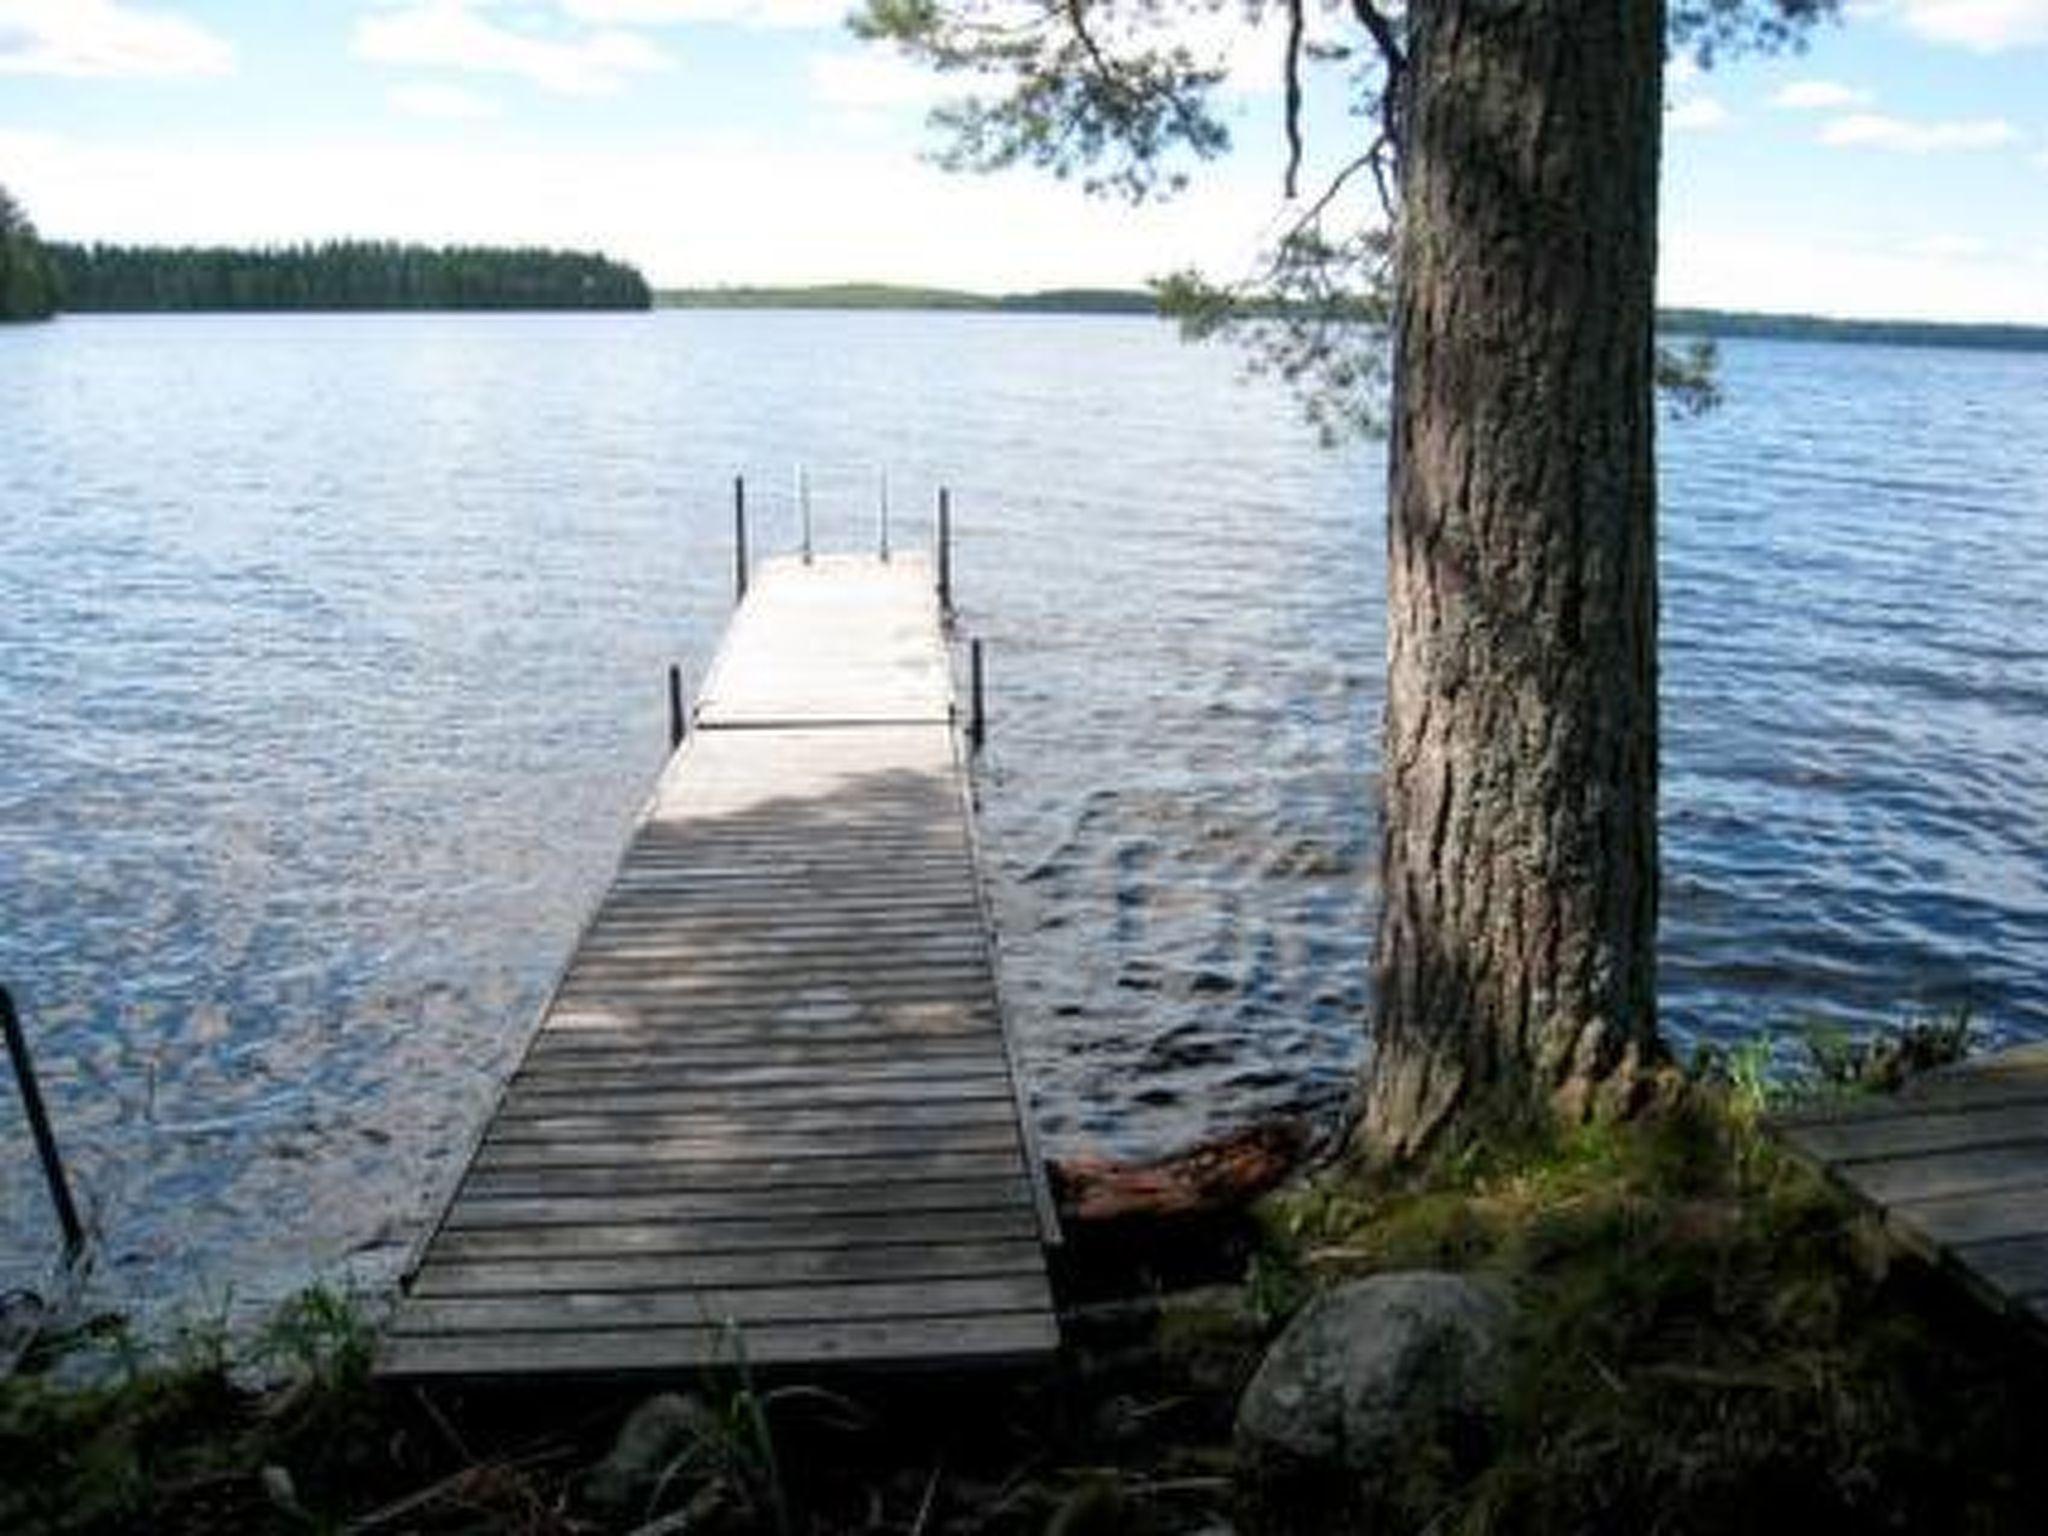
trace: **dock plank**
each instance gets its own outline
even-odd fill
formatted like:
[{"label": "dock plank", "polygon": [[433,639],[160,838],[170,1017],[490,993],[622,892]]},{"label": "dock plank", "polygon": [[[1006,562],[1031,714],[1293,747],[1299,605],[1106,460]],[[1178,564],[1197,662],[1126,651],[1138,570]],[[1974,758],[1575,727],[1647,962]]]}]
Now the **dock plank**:
[{"label": "dock plank", "polygon": [[731,1359],[736,1325],[750,1363],[822,1366],[1018,1360],[1045,1354],[1058,1340],[1043,1245],[1055,1235],[1003,1021],[975,856],[943,630],[921,560],[773,561],[758,571],[697,702],[695,734],[673,759],[412,1272],[377,1367],[394,1379],[671,1372]]},{"label": "dock plank", "polygon": [[[514,1260],[478,1259],[440,1265],[414,1287],[415,1296],[513,1295],[535,1296],[558,1291],[674,1291],[679,1287],[732,1287],[764,1284],[761,1260],[750,1253],[541,1258],[529,1256]],[[1032,1276],[1043,1274],[1042,1252],[1035,1241],[968,1241],[911,1245],[784,1250],[777,1261],[777,1283],[953,1279],[987,1275]]]},{"label": "dock plank", "polygon": [[[387,1343],[381,1367],[386,1375],[401,1379],[521,1377],[542,1374],[660,1375],[736,1364],[743,1344],[723,1327],[638,1328],[577,1333],[460,1333],[394,1336]],[[1035,1308],[1006,1315],[860,1322],[841,1319],[746,1328],[743,1335],[744,1358],[751,1368],[787,1366],[879,1366],[997,1364],[1043,1357],[1058,1346],[1057,1328],[1050,1311]]]},{"label": "dock plank", "polygon": [[1039,1233],[1033,1213],[1026,1207],[1005,1207],[952,1213],[940,1224],[921,1214],[849,1213],[827,1226],[809,1218],[663,1219],[628,1207],[615,1219],[602,1207],[564,1202],[544,1214],[553,1218],[509,1226],[489,1226],[486,1213],[460,1204],[436,1241],[434,1258],[421,1273],[432,1273],[436,1263],[471,1257],[516,1258],[537,1256],[730,1253],[756,1250],[863,1249],[949,1242],[1035,1239]]}]

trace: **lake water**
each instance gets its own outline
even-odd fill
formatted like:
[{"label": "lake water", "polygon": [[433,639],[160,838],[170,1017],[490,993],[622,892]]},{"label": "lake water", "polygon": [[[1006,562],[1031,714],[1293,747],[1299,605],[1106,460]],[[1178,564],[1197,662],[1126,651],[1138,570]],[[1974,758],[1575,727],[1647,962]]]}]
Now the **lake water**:
[{"label": "lake water", "polygon": [[[0,955],[34,1030],[59,1131],[104,1232],[103,1286],[119,1299],[270,1294],[316,1274],[385,1279],[455,1172],[665,753],[664,664],[706,660],[730,604],[730,476],[748,472],[760,545],[792,540],[792,466],[810,467],[822,544],[867,548],[885,465],[899,546],[926,539],[935,487],[954,488],[963,626],[989,640],[993,735],[980,778],[1007,990],[1049,1147],[1146,1153],[1273,1112],[1334,1113],[1358,1061],[1367,1011],[1381,631],[1382,455],[1371,445],[1320,453],[1285,397],[1149,320],[1050,317],[661,313],[650,316],[118,317],[0,331]],[[1665,1023],[1682,1044],[1820,1016],[1860,1026],[1966,1002],[1998,1039],[2048,1034],[2048,358],[1753,342],[1725,348],[1726,409],[1664,433]],[[12,1091],[0,1093],[0,1285],[38,1279],[54,1238]]]}]

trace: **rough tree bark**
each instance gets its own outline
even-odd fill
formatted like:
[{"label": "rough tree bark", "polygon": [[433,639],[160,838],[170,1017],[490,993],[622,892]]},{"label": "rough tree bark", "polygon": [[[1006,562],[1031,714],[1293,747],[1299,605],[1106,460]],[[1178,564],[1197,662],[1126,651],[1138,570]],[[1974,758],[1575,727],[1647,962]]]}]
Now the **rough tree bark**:
[{"label": "rough tree bark", "polygon": [[1450,1125],[1547,1101],[1571,1116],[1636,1089],[1660,1054],[1655,1017],[1657,710],[1653,360],[1657,193],[1665,16],[1660,0],[1418,0],[1408,7],[1403,186],[1390,459],[1385,809],[1374,1060],[1363,1085],[1361,1136],[1375,1154],[1412,1154]]}]

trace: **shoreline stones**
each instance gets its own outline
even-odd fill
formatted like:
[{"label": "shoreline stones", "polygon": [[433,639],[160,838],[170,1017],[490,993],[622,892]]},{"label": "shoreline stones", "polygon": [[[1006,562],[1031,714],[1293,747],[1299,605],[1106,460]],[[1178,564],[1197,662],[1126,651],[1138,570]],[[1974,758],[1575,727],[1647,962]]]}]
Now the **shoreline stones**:
[{"label": "shoreline stones", "polygon": [[1424,1463],[1463,1480],[1487,1455],[1508,1387],[1510,1308],[1501,1296],[1461,1275],[1432,1270],[1380,1275],[1346,1284],[1318,1296],[1295,1317],[1266,1356],[1240,1401],[1235,1436],[1241,1472],[1255,1485],[1340,1481],[1366,1506],[1383,1504],[1406,1474]]}]

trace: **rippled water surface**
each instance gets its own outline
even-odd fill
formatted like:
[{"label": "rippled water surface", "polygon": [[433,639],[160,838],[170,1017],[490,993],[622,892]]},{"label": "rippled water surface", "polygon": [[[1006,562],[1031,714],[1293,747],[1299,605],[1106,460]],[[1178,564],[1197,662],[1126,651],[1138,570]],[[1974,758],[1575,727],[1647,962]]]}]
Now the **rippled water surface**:
[{"label": "rippled water surface", "polygon": [[[990,641],[994,733],[981,784],[1009,996],[1049,1145],[1145,1152],[1273,1111],[1331,1111],[1357,1062],[1367,1001],[1381,617],[1379,452],[1318,453],[1286,400],[1149,321],[1036,317],[676,313],[617,317],[194,317],[73,319],[0,337],[0,965],[31,1014],[58,1127],[105,1230],[107,1287],[126,1298],[270,1293],[315,1273],[386,1277],[460,1160],[651,784],[664,748],[663,664],[708,656],[729,602],[730,475],[748,471],[761,543],[788,541],[792,465],[811,467],[822,542],[865,546],[884,464],[900,543],[925,537],[933,489],[955,488],[963,623]],[[1860,1024],[1966,1000],[2002,1036],[2048,1032],[2048,358],[1745,342],[1725,349],[1727,409],[1665,434],[1665,1021],[1685,1041],[1818,1014]],[[40,1272],[50,1225],[12,1095],[0,1095],[0,1284]]]}]

